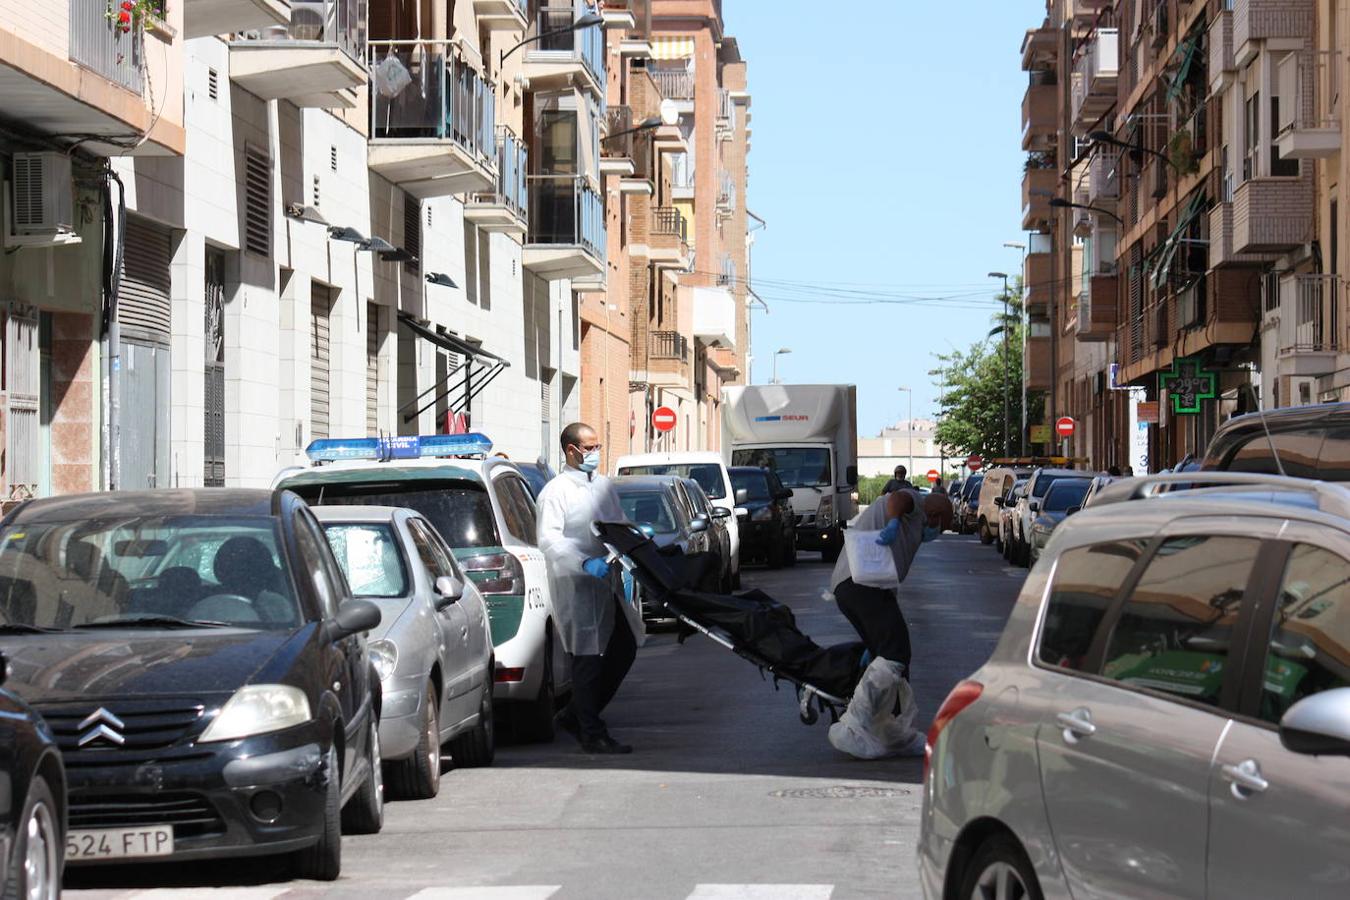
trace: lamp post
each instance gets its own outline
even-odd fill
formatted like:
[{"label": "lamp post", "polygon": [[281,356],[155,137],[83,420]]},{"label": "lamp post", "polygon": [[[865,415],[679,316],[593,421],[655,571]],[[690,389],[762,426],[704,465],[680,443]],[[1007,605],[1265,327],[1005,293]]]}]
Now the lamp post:
[{"label": "lamp post", "polygon": [[525,39],[501,54],[499,62],[504,63],[505,59],[524,46],[547,38],[596,26],[602,25],[604,21],[600,15],[594,14],[588,14],[576,20],[570,25],[544,32]]},{"label": "lamp post", "polygon": [[988,277],[998,279],[1002,278],[1003,286],[1002,300],[1004,309],[1002,324],[1003,347],[1002,358],[1002,373],[1001,377],[1003,390],[1004,411],[1003,418],[1003,435],[1002,444],[1004,457],[1009,457],[1010,450],[1008,422],[1010,415],[1010,406],[1008,376],[1008,321],[1009,317],[1008,306],[1009,298],[1008,275],[1002,272],[989,272]]},{"label": "lamp post", "polygon": [[902,386],[897,389],[908,394],[908,420],[907,424],[908,438],[908,475],[912,480],[914,473],[913,438],[914,428],[912,413],[912,390],[910,387]]},{"label": "lamp post", "polygon": [[1027,391],[1025,373],[1026,343],[1026,334],[1028,326],[1028,320],[1025,301],[1027,286],[1025,279],[1026,269],[1027,244],[1019,242],[1004,242],[1003,247],[1019,251],[1021,255],[1021,270],[1024,276],[1023,289],[1023,306],[1019,321],[1023,328],[1022,335],[1023,371],[1019,373],[1020,395],[1020,413],[1019,456],[1026,457],[1027,453],[1026,444],[1028,433]]},{"label": "lamp post", "polygon": [[1099,130],[1090,133],[1088,138],[1094,142],[1106,144],[1124,149],[1130,153],[1132,158],[1137,162],[1143,154],[1149,154],[1161,160],[1173,169],[1180,171],[1170,157],[1158,151],[1145,147],[1141,144],[1133,144],[1119,139],[1109,132]]},{"label": "lamp post", "polygon": [[777,373],[778,361],[778,357],[792,352],[791,348],[782,348],[774,353],[773,360],[773,375],[771,383],[776,384],[780,383]]},{"label": "lamp post", "polygon": [[1081,209],[1109,216],[1124,228],[1125,224],[1124,220],[1115,213],[1107,209],[1096,206],[1071,202],[1057,196],[1049,201],[1049,206],[1053,208],[1070,209]]}]

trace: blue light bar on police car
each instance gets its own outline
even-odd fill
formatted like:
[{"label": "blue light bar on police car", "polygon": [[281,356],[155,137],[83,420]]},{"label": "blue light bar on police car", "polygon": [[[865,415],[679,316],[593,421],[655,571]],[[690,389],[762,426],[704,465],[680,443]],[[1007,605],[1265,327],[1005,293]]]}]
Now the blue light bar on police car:
[{"label": "blue light bar on police car", "polygon": [[381,438],[347,438],[314,440],[306,449],[306,454],[313,463],[368,460],[373,461],[443,457],[485,457],[491,452],[493,444],[484,434],[471,433],[454,435],[392,436]]}]

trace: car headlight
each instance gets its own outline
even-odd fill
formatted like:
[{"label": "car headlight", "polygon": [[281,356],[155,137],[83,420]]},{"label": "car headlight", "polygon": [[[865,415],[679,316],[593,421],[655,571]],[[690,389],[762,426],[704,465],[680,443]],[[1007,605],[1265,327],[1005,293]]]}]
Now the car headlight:
[{"label": "car headlight", "polygon": [[396,644],[390,639],[379,639],[368,643],[368,649],[369,655],[379,680],[384,681],[395,671],[398,660],[398,650]]},{"label": "car headlight", "polygon": [[754,511],[751,515],[751,521],[758,522],[767,522],[772,520],[773,516],[773,510],[769,507],[765,507]]},{"label": "car headlight", "polygon": [[271,684],[246,686],[237,691],[224,706],[199,740],[203,742],[227,741],[281,730],[305,723],[312,718],[309,702],[304,692],[297,687]]}]

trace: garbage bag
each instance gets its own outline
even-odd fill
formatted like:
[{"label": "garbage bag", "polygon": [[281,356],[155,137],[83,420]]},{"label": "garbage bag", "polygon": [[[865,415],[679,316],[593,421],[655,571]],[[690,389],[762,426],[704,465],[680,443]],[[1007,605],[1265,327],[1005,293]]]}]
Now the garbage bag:
[{"label": "garbage bag", "polygon": [[[917,712],[915,699],[908,681],[904,678],[905,668],[900,662],[875,657],[864,672],[843,715],[829,728],[829,741],[836,749],[860,759],[878,759],[893,756],[921,755],[923,735],[913,727]],[[895,714],[898,699],[900,713]]]}]

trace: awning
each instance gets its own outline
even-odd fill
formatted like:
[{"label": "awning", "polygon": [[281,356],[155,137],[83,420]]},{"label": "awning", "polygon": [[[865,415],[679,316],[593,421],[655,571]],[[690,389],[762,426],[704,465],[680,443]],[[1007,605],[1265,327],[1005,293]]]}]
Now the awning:
[{"label": "awning", "polygon": [[420,323],[408,313],[399,312],[399,322],[416,335],[443,349],[464,356],[464,364],[453,370],[443,383],[433,385],[399,409],[405,423],[412,422],[427,410],[454,394],[460,395],[446,405],[451,415],[471,415],[472,400],[505,369],[511,365],[508,361],[472,343],[451,335],[441,333]]},{"label": "awning", "polygon": [[1192,36],[1178,51],[1178,55],[1182,55],[1182,61],[1177,73],[1173,78],[1168,88],[1167,97],[1168,102],[1175,101],[1180,95],[1184,88],[1199,47],[1199,36]]},{"label": "awning", "polygon": [[1203,190],[1195,193],[1180,218],[1176,227],[1162,246],[1162,250],[1158,266],[1152,271],[1151,282],[1154,289],[1159,290],[1167,281],[1178,248],[1183,240],[1182,236],[1185,231],[1204,209],[1207,202],[1207,198]]},{"label": "awning", "polygon": [[656,37],[651,40],[652,52],[652,58],[658,60],[672,60],[692,58],[695,53],[695,41],[693,37]]}]

